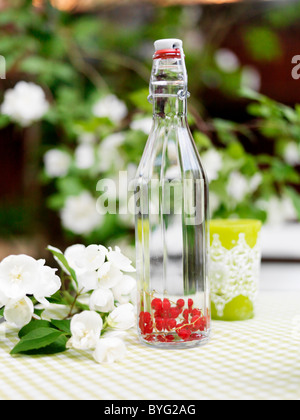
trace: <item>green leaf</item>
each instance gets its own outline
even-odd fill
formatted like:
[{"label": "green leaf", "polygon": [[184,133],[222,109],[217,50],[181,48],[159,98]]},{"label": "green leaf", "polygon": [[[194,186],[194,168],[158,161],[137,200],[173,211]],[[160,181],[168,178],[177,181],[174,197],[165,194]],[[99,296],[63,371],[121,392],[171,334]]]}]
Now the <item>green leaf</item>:
[{"label": "green leaf", "polygon": [[244,37],[247,48],[253,58],[259,61],[268,62],[273,61],[279,58],[282,54],[282,50],[281,43],[279,37],[276,32],[269,28],[264,26],[259,27],[255,26],[246,29]]},{"label": "green leaf", "polygon": [[52,325],[59,330],[68,334],[71,335],[71,321],[69,320],[51,320],[51,325]]},{"label": "green leaf", "polygon": [[31,332],[37,329],[44,328],[51,328],[51,326],[50,322],[42,320],[32,320],[29,324],[25,326],[19,331],[18,335],[20,339],[21,339],[27,335]]},{"label": "green leaf", "polygon": [[62,252],[58,250],[53,248],[54,247],[49,246],[47,249],[51,252],[54,257],[64,266],[68,273],[69,273],[76,284],[77,288],[78,287],[78,283],[77,278],[75,271],[71,268]]},{"label": "green leaf", "polygon": [[147,113],[152,114],[153,109],[153,105],[148,102],[147,99],[149,95],[149,90],[147,89],[143,89],[132,93],[129,97],[129,98],[134,105],[139,109],[146,112]]},{"label": "green leaf", "polygon": [[65,333],[52,328],[46,328],[45,327],[41,328],[35,329],[24,336],[11,352],[12,356],[13,355],[30,351],[36,351],[41,349],[45,349],[46,347],[51,345],[57,341],[60,337],[65,336]]}]

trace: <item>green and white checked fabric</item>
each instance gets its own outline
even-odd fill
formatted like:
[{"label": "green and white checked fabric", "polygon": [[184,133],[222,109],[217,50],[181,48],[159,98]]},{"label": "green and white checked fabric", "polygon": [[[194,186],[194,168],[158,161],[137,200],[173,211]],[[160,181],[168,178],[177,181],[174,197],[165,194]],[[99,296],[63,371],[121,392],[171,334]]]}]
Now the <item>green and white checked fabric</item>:
[{"label": "green and white checked fabric", "polygon": [[247,399],[273,399],[300,400],[300,292],[260,292],[256,319],[250,321],[234,323],[214,322],[211,342],[206,346],[190,350],[178,350],[170,351],[147,348],[138,343],[137,335],[133,331],[128,340],[128,357],[121,363],[108,366],[96,364],[90,355],[73,351],[64,354],[46,357],[10,356],[9,352],[17,341],[15,332],[7,331],[3,325],[0,328],[0,361],[1,365],[0,386],[0,400],[7,400],[158,400]]}]

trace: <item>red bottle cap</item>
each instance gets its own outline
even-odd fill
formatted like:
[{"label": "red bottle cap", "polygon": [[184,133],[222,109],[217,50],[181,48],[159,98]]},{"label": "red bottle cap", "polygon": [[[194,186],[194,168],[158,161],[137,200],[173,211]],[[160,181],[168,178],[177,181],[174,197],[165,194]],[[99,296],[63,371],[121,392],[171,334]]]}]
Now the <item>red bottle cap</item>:
[{"label": "red bottle cap", "polygon": [[180,49],[163,49],[165,50],[160,50],[155,52],[153,59],[162,59],[177,58],[181,58],[181,53]]}]

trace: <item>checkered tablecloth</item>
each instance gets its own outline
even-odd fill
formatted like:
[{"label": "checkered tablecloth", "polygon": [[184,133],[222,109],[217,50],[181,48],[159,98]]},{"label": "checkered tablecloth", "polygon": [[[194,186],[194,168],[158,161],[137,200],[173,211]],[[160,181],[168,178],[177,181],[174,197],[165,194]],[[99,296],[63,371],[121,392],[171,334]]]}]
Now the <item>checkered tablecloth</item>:
[{"label": "checkered tablecloth", "polygon": [[135,332],[131,333],[128,342],[128,357],[121,363],[108,366],[96,364],[90,355],[70,351],[64,354],[47,357],[10,356],[9,352],[17,341],[15,332],[7,330],[2,324],[0,335],[0,399],[5,400],[141,400],[159,399],[164,400],[239,399],[300,399],[300,292],[260,292],[256,319],[250,321],[234,323],[214,322],[211,342],[206,346],[190,350],[178,350],[170,351],[147,348],[138,343]]}]

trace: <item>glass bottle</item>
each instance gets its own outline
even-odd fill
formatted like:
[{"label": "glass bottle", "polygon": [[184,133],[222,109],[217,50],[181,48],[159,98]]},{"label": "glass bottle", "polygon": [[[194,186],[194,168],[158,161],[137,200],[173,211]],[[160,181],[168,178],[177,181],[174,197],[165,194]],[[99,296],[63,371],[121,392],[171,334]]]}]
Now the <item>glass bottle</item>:
[{"label": "glass bottle", "polygon": [[208,276],[208,250],[209,244],[208,199],[209,194],[207,178],[187,122],[187,113],[188,83],[182,41],[173,39],[156,41],[149,100],[153,103],[153,126],[139,166],[135,184],[137,266],[138,292],[138,331],[141,342],[154,347],[165,348],[190,348],[207,342],[210,334],[210,300]]}]

